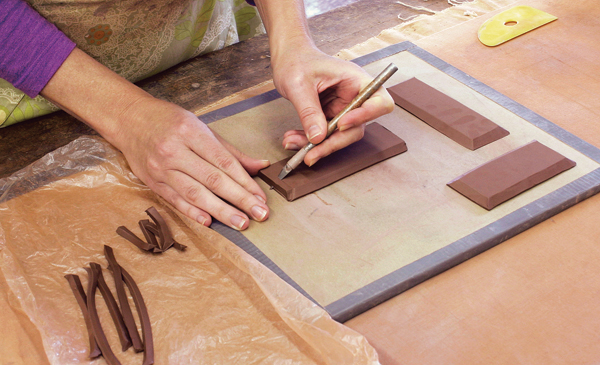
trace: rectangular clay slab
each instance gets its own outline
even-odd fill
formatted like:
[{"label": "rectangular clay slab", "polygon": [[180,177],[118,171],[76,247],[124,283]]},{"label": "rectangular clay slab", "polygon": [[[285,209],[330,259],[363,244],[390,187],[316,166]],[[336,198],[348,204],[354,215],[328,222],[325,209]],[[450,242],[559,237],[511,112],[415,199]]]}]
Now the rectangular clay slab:
[{"label": "rectangular clay slab", "polygon": [[489,210],[502,203],[560,173],[573,167],[577,164],[553,150],[534,140],[533,142],[507,153],[472,170],[450,182],[447,185],[481,206]]},{"label": "rectangular clay slab", "polygon": [[488,119],[439,91],[415,78],[412,78],[387,89],[397,105],[403,108],[446,136],[465,147],[474,150],[499,139],[510,133]]},{"label": "rectangular clay slab", "polygon": [[303,163],[282,180],[277,177],[289,158],[280,161],[259,172],[259,177],[289,201],[302,197],[381,161],[407,151],[406,143],[400,138],[376,122],[366,125],[364,137],[359,141],[320,160],[310,168]]}]

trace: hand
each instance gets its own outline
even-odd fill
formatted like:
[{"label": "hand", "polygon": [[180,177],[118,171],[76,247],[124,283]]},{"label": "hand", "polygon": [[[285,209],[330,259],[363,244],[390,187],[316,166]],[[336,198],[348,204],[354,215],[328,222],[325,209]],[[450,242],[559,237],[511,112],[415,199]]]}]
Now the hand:
[{"label": "hand", "polygon": [[75,49],[68,57],[42,91],[42,95],[59,105],[65,110],[91,126],[112,144],[123,152],[134,173],[153,190],[189,217],[205,225],[210,225],[212,217],[233,228],[241,230],[248,228],[250,217],[258,221],[266,220],[269,214],[265,194],[249,175],[269,165],[268,161],[255,160],[244,155],[212,132],[209,128],[191,113],[176,105],[155,98],[100,64],[79,49]]},{"label": "hand", "polygon": [[189,217],[205,225],[211,224],[211,216],[225,224],[239,230],[247,229],[250,217],[258,221],[266,220],[269,214],[265,194],[249,174],[254,175],[261,169],[269,165],[268,161],[253,159],[243,154],[214,133],[191,113],[173,104],[149,97],[131,106],[127,112],[127,127],[122,129],[127,133],[126,143],[120,143],[119,147],[127,159],[133,172],[148,186]]},{"label": "hand", "polygon": [[[275,86],[282,95],[292,102],[301,120],[303,130],[292,130],[284,134],[283,145],[285,149],[296,150],[310,142],[317,144],[323,141],[327,132],[327,121],[334,117],[365,87],[374,79],[355,64],[331,57],[311,46],[297,47],[281,53],[279,58],[272,60]],[[311,150],[305,157],[305,163],[310,167],[320,159],[362,138],[364,134],[365,123],[392,111],[394,103],[391,97],[382,87],[360,107],[346,114],[338,123],[338,129],[326,140]]]}]

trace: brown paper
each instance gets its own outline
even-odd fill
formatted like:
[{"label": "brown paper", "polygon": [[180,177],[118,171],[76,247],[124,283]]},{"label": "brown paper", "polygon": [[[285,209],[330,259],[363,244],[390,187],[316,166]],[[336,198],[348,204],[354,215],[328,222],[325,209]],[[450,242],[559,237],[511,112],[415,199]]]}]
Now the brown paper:
[{"label": "brown paper", "polygon": [[[376,364],[377,355],[362,336],[334,321],[322,310],[236,246],[211,230],[178,216],[158,201],[156,196],[128,170],[122,156],[101,140],[80,138],[11,177],[0,181],[0,269],[6,280],[6,296],[17,298],[11,306],[25,315],[24,323],[37,329],[48,362],[52,364],[88,363],[88,340],[83,317],[64,275],[77,273],[86,287],[87,275],[83,269],[90,261],[101,264],[108,284],[114,292],[114,282],[102,250],[104,243],[114,248],[117,260],[135,279],[143,295],[151,318],[157,364],[240,364],[255,363],[278,364]],[[184,252],[170,250],[158,255],[141,251],[114,232],[119,225],[135,227],[150,206],[155,206],[166,220],[178,242],[188,246]],[[143,356],[132,351],[121,352],[117,334],[104,302],[97,297],[99,315],[112,348],[123,364],[140,364]],[[38,186],[55,178],[54,183]],[[93,364],[102,364],[105,360],[96,360]]]}]

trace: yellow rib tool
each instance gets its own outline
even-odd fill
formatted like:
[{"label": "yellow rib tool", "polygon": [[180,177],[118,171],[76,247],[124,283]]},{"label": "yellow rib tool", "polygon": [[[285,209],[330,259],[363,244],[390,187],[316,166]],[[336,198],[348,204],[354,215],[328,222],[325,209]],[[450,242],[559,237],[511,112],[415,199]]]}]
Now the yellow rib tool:
[{"label": "yellow rib tool", "polygon": [[478,38],[485,46],[496,46],[514,38],[557,19],[557,17],[529,6],[516,6],[494,16],[481,25],[478,32]]}]

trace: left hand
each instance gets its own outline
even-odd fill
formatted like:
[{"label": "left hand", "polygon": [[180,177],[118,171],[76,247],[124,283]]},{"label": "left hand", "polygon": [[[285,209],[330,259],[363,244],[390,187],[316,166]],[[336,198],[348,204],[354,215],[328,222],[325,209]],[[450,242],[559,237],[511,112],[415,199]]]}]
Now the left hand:
[{"label": "left hand", "polygon": [[[374,79],[357,65],[327,55],[310,45],[293,46],[290,43],[290,50],[278,54],[285,55],[272,60],[275,86],[281,95],[291,101],[300,117],[303,130],[292,130],[285,133],[283,143],[284,149],[298,150],[309,142],[316,144],[324,141],[327,131],[327,121],[334,117],[365,87]],[[326,140],[311,150],[306,156],[304,162],[310,167],[320,159],[363,138],[365,123],[392,111],[394,104],[391,97],[384,88],[380,88],[362,106],[347,113],[338,123],[338,129]]]}]

